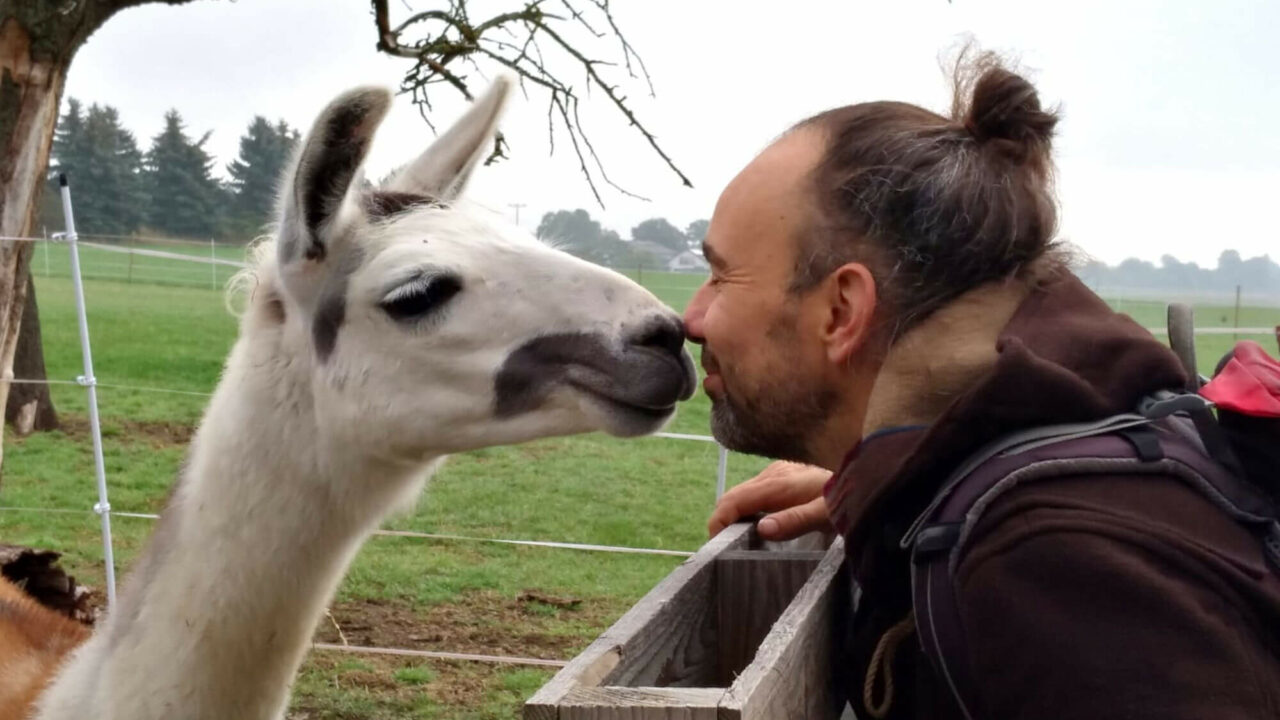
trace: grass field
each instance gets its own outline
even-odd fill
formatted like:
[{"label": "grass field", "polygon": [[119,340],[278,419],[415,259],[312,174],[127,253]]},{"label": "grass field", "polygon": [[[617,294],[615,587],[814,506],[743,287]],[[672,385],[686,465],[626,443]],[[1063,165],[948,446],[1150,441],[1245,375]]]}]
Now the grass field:
[{"label": "grass field", "polygon": [[[331,621],[321,622],[320,638],[336,642],[339,626],[351,643],[565,659],[574,655],[680,561],[674,557],[609,554],[467,542],[378,537],[365,546],[339,593]],[[592,434],[472,453],[453,458],[431,484],[416,511],[387,523],[389,528],[480,537],[534,539],[684,550],[695,550],[704,540],[704,521],[713,504],[716,448],[708,443],[659,439],[621,441]],[[153,258],[127,256],[86,249],[84,270],[112,505],[118,511],[157,512],[236,331],[220,291],[212,290],[210,266]],[[521,702],[552,674],[542,669],[312,652],[296,687],[291,718],[514,718]],[[94,504],[93,465],[83,389],[61,384],[53,392],[67,429],[6,442],[0,506],[76,510],[63,514],[0,510],[0,541],[61,549],[66,567],[83,581],[100,585],[102,559]],[[82,372],[65,246],[49,249],[47,271],[42,246],[34,259],[49,378],[71,380]],[[644,271],[643,282],[668,303],[682,308],[702,278]],[[153,524],[149,519],[115,519],[117,563],[126,569]],[[705,435],[710,407],[702,395],[685,405],[669,430]],[[1163,324],[1162,305],[1126,302],[1122,307],[1150,327]],[[1280,325],[1280,308],[1244,308],[1240,325]],[[749,478],[764,462],[733,454],[729,466],[730,484]],[[1228,336],[1203,336],[1199,355],[1209,365],[1232,343]],[[1234,314],[1234,308],[1200,307],[1203,325]],[[222,258],[240,259],[241,248],[216,249]],[[220,284],[234,270],[218,267]]]}]

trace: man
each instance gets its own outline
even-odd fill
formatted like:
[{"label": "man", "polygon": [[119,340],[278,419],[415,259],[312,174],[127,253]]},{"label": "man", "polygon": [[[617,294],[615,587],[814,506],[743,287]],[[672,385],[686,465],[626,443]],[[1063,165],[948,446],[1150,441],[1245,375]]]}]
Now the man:
[{"label": "man", "polygon": [[[1067,271],[1055,246],[1050,146],[1056,116],[1042,109],[1032,85],[985,55],[966,68],[951,118],[901,103],[868,103],[834,110],[801,123],[763,151],[732,181],[719,199],[704,245],[712,274],[685,311],[688,336],[702,346],[714,435],[729,448],[786,460],[726,494],[708,523],[712,534],[740,518],[771,511],[758,528],[764,537],[783,538],[833,524],[843,535],[860,598],[837,668],[848,696],[860,718],[951,718],[965,715],[915,640],[907,555],[897,542],[952,469],[985,442],[1020,428],[1104,418],[1130,409],[1146,394],[1186,381],[1176,357],[1125,316],[1115,314]],[[1280,584],[1255,539],[1199,494],[1169,476],[1104,474],[1054,478],[1013,490],[988,509],[955,573],[957,598],[979,696],[973,706],[985,718],[1280,718]]]}]

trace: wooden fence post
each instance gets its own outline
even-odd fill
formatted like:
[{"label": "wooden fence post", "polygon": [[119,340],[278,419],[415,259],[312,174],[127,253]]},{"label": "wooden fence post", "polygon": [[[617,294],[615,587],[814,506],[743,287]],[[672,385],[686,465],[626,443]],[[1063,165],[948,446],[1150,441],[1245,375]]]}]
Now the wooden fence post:
[{"label": "wooden fence post", "polygon": [[843,544],[816,534],[786,546],[761,542],[750,523],[739,523],[725,530],[674,571],[531,698],[524,706],[523,720],[767,720],[792,718],[834,720],[840,716],[841,705],[832,683],[831,630],[840,588],[849,582],[843,570]]}]

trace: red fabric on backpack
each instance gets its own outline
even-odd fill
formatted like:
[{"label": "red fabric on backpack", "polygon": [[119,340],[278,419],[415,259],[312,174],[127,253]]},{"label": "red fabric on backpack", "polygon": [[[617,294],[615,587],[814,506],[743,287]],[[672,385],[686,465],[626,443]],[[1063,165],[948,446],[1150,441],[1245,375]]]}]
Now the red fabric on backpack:
[{"label": "red fabric on backpack", "polygon": [[1270,357],[1258,343],[1251,341],[1239,341],[1234,349],[1232,356],[1212,380],[1200,390],[1200,394],[1215,403],[1218,407],[1244,415],[1256,417],[1280,418],[1280,361]]}]

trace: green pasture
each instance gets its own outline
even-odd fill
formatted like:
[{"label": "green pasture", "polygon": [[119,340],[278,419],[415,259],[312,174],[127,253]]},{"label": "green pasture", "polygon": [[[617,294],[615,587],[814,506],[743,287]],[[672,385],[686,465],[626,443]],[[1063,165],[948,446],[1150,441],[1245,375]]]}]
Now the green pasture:
[{"label": "green pasture", "polygon": [[[484,538],[533,539],[694,551],[704,540],[704,521],[713,504],[717,450],[709,443],[653,438],[625,441],[589,434],[471,453],[453,458],[434,479],[415,511],[389,521],[388,528]],[[427,629],[442,616],[463,635],[408,634],[418,648],[569,659],[680,562],[677,557],[596,553],[472,542],[380,537],[368,542],[338,594],[334,623],[363,612],[388,613]],[[174,260],[133,256],[86,248],[82,257],[112,506],[120,512],[157,512],[184,454],[184,442],[214,386],[237,329],[219,289],[235,269]],[[515,718],[519,704],[551,674],[547,670],[313,653],[298,682],[291,718]],[[67,429],[5,442],[0,507],[0,541],[59,549],[70,572],[92,585],[102,583],[98,519],[89,511],[96,498],[83,388],[59,383],[52,392]],[[82,371],[65,245],[38,246],[33,261],[49,379],[70,382]],[[682,309],[700,282],[701,276],[629,271],[669,304]],[[126,570],[154,522],[145,519],[115,518],[116,562]],[[701,394],[683,406],[670,431],[706,435],[710,405]],[[1124,302],[1121,307],[1149,327],[1163,324],[1163,306],[1154,302]],[[1242,308],[1240,326],[1280,325],[1280,308]],[[732,454],[729,465],[730,484],[747,479],[764,465],[760,459]],[[1210,364],[1232,343],[1232,335],[1200,337],[1201,364]],[[1225,326],[1235,321],[1235,307],[1197,307],[1201,324]],[[243,248],[215,248],[219,258],[242,259]],[[198,246],[148,246],[169,252],[199,253]],[[570,598],[577,603],[541,602],[540,597]]]}]

